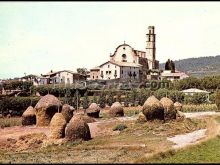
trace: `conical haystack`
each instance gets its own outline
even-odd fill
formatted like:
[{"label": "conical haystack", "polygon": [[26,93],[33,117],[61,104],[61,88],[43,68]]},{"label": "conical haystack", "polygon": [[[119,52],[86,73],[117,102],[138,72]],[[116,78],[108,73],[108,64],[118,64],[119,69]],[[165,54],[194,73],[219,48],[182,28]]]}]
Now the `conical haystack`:
[{"label": "conical haystack", "polygon": [[56,113],[52,118],[50,124],[50,133],[49,137],[53,139],[57,139],[62,138],[65,136],[65,131],[66,123],[67,123],[63,115],[61,114],[63,113]]},{"label": "conical haystack", "polygon": [[58,112],[58,110],[61,110],[61,106],[62,106],[60,101],[54,96],[50,94],[47,94],[47,95],[41,98],[38,102],[35,107],[36,111],[36,125],[39,126],[49,126],[51,120],[54,114]]},{"label": "conical haystack", "polygon": [[145,116],[147,120],[152,120],[157,119],[164,120],[164,110],[162,105],[158,99],[154,96],[150,96],[145,102],[143,106],[142,111]]},{"label": "conical haystack", "polygon": [[119,102],[114,102],[116,103],[113,103],[109,111],[109,115],[112,117],[115,117],[124,116],[124,110],[122,106]]},{"label": "conical haystack", "polygon": [[35,125],[36,123],[36,110],[31,106],[29,106],[22,115],[22,124],[23,126],[28,125]]},{"label": "conical haystack", "polygon": [[65,138],[68,140],[72,141],[80,139],[83,140],[87,140],[91,139],[91,135],[90,130],[88,124],[84,121],[83,116],[84,115],[78,114],[80,115],[76,114],[78,115],[74,115],[70,121],[67,125],[65,131]]},{"label": "conical haystack", "polygon": [[175,102],[174,105],[175,110],[178,111],[182,111],[182,104],[178,102]]},{"label": "conical haystack", "polygon": [[176,119],[176,111],[174,107],[174,104],[172,100],[166,97],[163,97],[160,101],[163,106],[164,110],[164,118],[165,120],[169,120]]},{"label": "conical haystack", "polygon": [[138,115],[137,121],[141,123],[146,122],[147,121],[145,115],[144,116],[143,112],[140,112]]},{"label": "conical haystack", "polygon": [[96,103],[92,103],[89,107],[90,108],[86,109],[86,112],[88,116],[96,118],[99,118],[100,108]]},{"label": "conical haystack", "polygon": [[64,117],[65,118],[67,123],[68,123],[73,116],[73,112],[75,109],[71,106],[67,104],[64,104],[62,107],[62,111],[61,112]]}]

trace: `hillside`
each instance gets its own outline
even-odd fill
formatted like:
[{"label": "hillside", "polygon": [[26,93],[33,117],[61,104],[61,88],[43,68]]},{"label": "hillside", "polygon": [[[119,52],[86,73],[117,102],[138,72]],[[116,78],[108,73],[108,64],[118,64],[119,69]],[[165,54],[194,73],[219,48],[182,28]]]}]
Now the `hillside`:
[{"label": "hillside", "polygon": [[[218,56],[201,57],[197,58],[191,58],[179,60],[174,61],[175,65],[177,70],[183,71],[187,73],[192,76],[201,77],[209,75],[215,75],[220,74],[220,55],[216,55]],[[161,63],[160,65],[160,69],[164,69],[165,63]]]}]

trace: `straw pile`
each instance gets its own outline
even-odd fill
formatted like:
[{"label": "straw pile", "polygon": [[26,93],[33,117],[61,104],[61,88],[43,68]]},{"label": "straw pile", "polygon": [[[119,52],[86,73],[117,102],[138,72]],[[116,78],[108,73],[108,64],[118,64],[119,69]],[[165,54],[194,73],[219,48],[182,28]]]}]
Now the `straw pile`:
[{"label": "straw pile", "polygon": [[61,114],[63,113],[56,113],[51,120],[50,125],[50,133],[49,137],[52,139],[59,139],[64,137],[65,135],[65,131],[66,123],[67,123],[63,115]]},{"label": "straw pile", "polygon": [[158,99],[154,96],[150,96],[145,102],[143,106],[142,111],[145,116],[147,120],[153,120],[155,119],[164,120],[164,110],[162,105]]},{"label": "straw pile", "polygon": [[62,107],[62,111],[61,112],[65,119],[67,123],[68,123],[73,116],[73,112],[75,109],[71,106],[67,104],[64,104]]},{"label": "straw pile", "polygon": [[122,105],[118,102],[114,102],[116,103],[113,103],[109,111],[109,115],[112,117],[115,117],[124,116],[124,111]]},{"label": "straw pile", "polygon": [[174,107],[174,104],[172,100],[166,97],[163,97],[160,101],[164,109],[164,118],[165,120],[169,120],[176,119],[176,111]]},{"label": "straw pile", "polygon": [[175,107],[176,111],[182,111],[182,104],[178,102],[175,102],[174,105],[174,109]]},{"label": "straw pile", "polygon": [[30,125],[35,125],[36,123],[36,113],[35,115],[36,111],[32,106],[29,106],[22,115],[22,124],[23,126]]},{"label": "straw pile", "polygon": [[87,115],[91,117],[98,118],[99,118],[100,108],[96,103],[92,103],[86,111]]},{"label": "straw pile", "polygon": [[79,114],[78,115],[74,115],[70,121],[67,125],[65,131],[65,138],[70,141],[73,141],[81,139],[82,140],[87,140],[91,139],[91,137],[90,130],[88,125],[84,120],[83,115]]},{"label": "straw pile", "polygon": [[54,114],[58,112],[59,109],[60,111],[62,104],[61,106],[61,102],[54,96],[49,94],[41,98],[38,102],[35,107],[36,111],[36,125],[39,126],[49,126],[51,120]]},{"label": "straw pile", "polygon": [[138,114],[138,118],[137,121],[141,123],[146,122],[147,121],[145,115],[144,116],[143,112],[141,112]]}]

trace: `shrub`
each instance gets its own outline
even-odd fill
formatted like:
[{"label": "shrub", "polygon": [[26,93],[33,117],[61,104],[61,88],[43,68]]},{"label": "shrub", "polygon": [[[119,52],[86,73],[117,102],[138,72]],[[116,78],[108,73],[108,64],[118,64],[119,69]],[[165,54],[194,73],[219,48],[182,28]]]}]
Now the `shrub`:
[{"label": "shrub", "polygon": [[102,91],[102,93],[100,95],[99,100],[100,108],[105,108],[106,99],[105,96],[106,98],[104,91]]},{"label": "shrub", "polygon": [[127,128],[128,127],[124,124],[120,124],[116,125],[113,129],[113,131],[118,131],[116,130],[121,131]]},{"label": "shrub", "polygon": [[83,100],[83,109],[87,109],[89,106],[88,92],[87,91],[84,95]]},{"label": "shrub", "polygon": [[192,95],[185,95],[184,102],[187,104],[200,104],[208,102],[207,101],[206,94],[200,93],[196,93],[191,96]]},{"label": "shrub", "polygon": [[220,109],[220,91],[217,91],[216,94],[215,99],[215,103],[218,108],[219,111]]},{"label": "shrub", "polygon": [[39,100],[41,98],[35,97],[6,97],[1,100],[0,101],[0,113],[4,115],[4,116],[10,113],[13,116],[21,116],[23,113],[30,105],[34,107]]},{"label": "shrub", "polygon": [[198,112],[213,111],[217,111],[218,109],[216,105],[214,104],[202,104],[198,105],[188,104],[187,105],[183,105],[182,111],[185,112]]},{"label": "shrub", "polygon": [[112,91],[110,91],[109,95],[107,97],[107,103],[110,107],[113,103],[114,101],[114,95]]}]

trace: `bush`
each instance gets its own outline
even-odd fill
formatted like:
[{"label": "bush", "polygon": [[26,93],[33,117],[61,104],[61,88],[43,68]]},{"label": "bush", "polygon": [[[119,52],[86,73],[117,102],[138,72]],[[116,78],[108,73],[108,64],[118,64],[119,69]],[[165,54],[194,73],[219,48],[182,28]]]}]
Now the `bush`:
[{"label": "bush", "polygon": [[187,104],[200,104],[208,102],[207,101],[207,99],[206,94],[202,93],[196,93],[191,96],[192,95],[185,95],[184,102]]},{"label": "bush", "polygon": [[217,91],[216,94],[215,99],[215,103],[218,108],[219,111],[220,109],[220,91]]},{"label": "bush", "polygon": [[102,93],[100,95],[99,100],[100,108],[105,108],[106,98],[104,91],[102,91]]},{"label": "bush", "polygon": [[124,124],[119,124],[113,128],[113,131],[118,131],[116,130],[121,131],[127,128],[128,127]]},{"label": "bush", "polygon": [[84,95],[83,100],[83,109],[87,109],[89,106],[88,92],[87,91]]},{"label": "bush", "polygon": [[11,114],[13,116],[21,116],[23,113],[30,105],[34,107],[39,100],[41,98],[35,97],[6,97],[0,100],[0,113],[4,115],[5,117],[7,114]]},{"label": "bush", "polygon": [[182,111],[185,112],[198,112],[213,111],[217,111],[218,109],[216,105],[214,104],[205,104],[195,105],[190,104],[186,105],[183,105]]}]

